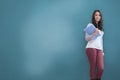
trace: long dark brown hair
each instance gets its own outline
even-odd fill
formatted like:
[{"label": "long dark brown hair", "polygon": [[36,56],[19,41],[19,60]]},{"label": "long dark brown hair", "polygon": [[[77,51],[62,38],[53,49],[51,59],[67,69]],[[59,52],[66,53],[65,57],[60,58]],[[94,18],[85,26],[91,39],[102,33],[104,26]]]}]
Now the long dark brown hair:
[{"label": "long dark brown hair", "polygon": [[[102,14],[100,10],[94,10],[93,14],[92,15],[92,22],[96,28],[100,29],[101,31],[105,30],[103,28],[103,23]],[[99,21],[97,25],[95,19],[95,13],[98,12],[99,12],[101,17],[100,21]]]}]

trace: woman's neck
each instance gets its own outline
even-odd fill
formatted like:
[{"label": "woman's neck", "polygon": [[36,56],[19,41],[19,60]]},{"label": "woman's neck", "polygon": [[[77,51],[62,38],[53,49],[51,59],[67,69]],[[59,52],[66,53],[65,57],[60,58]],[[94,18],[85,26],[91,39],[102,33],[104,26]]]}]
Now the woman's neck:
[{"label": "woman's neck", "polygon": [[96,26],[98,29],[98,22],[96,22]]},{"label": "woman's neck", "polygon": [[98,22],[95,23],[98,25]]}]

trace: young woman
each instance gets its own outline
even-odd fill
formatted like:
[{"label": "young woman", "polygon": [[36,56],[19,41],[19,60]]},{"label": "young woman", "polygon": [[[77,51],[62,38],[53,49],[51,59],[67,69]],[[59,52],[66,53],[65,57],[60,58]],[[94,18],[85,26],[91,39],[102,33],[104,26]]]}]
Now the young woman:
[{"label": "young woman", "polygon": [[[102,15],[100,11],[101,10],[96,10],[93,12],[92,19],[92,25],[93,23],[96,28],[93,34],[89,35],[90,34],[85,33],[85,40],[88,42],[86,46],[86,53],[89,61],[90,67],[90,80],[101,80],[102,74],[103,74],[104,66],[104,59],[103,44],[103,33],[104,35],[103,28],[103,24]],[[90,39],[96,35],[99,34],[101,35],[94,40]]]}]

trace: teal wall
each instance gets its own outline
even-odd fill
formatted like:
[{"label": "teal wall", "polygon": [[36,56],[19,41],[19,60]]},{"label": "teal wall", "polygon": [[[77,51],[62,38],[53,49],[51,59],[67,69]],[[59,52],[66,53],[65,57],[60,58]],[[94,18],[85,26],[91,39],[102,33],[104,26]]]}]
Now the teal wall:
[{"label": "teal wall", "polygon": [[87,24],[91,19],[92,12],[96,9],[100,9],[103,15],[104,23],[104,28],[105,34],[104,36],[105,68],[103,76],[103,80],[119,80],[120,78],[119,73],[120,75],[120,64],[119,60],[120,60],[119,56],[120,56],[119,50],[120,40],[119,32],[120,26],[119,27],[120,19],[119,0],[113,0],[115,1],[107,0],[106,1],[100,0],[0,0],[0,80],[89,80],[89,65],[87,57],[85,51],[86,42],[84,38],[84,34],[83,30]]}]

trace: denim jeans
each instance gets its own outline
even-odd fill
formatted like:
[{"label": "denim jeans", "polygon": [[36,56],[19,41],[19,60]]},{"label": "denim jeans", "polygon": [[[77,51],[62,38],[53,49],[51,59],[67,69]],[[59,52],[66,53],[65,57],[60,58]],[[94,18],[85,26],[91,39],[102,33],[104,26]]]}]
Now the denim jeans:
[{"label": "denim jeans", "polygon": [[103,73],[104,67],[104,60],[103,51],[95,48],[86,48],[86,52],[90,66],[90,78],[92,79],[101,78]]}]

